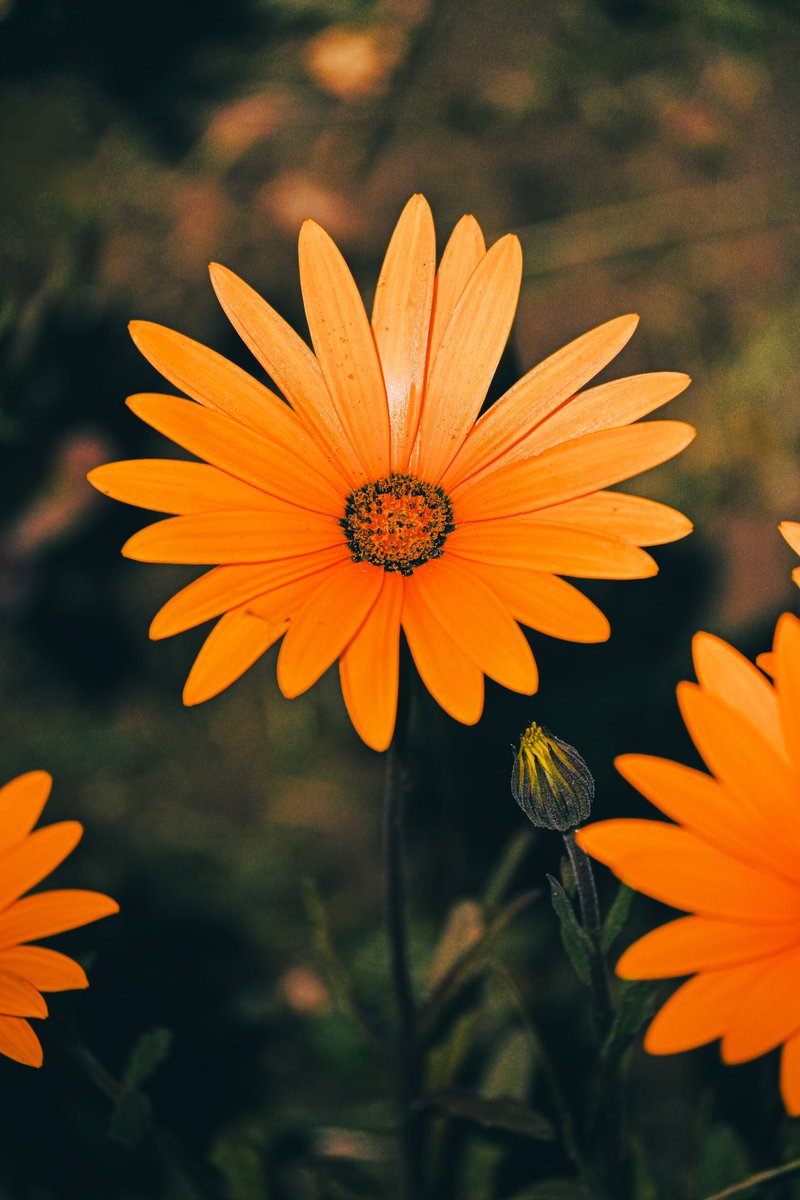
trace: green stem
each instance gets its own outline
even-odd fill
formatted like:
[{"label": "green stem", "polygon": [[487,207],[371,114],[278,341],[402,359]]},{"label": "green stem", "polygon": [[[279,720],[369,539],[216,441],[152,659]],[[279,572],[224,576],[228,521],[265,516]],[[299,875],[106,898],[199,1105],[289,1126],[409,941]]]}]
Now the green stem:
[{"label": "green stem", "polygon": [[720,1192],[706,1198],[706,1200],[728,1200],[732,1197],[742,1196],[753,1188],[766,1184],[768,1186],[773,1182],[785,1180],[794,1176],[800,1175],[800,1159],[798,1159],[779,1167],[763,1171],[727,1188]]},{"label": "green stem", "polygon": [[403,1200],[422,1200],[424,1188],[421,1112],[418,1103],[422,1081],[422,1062],[417,1029],[417,1012],[409,968],[404,861],[404,813],[408,779],[406,760],[409,708],[407,664],[402,660],[395,734],[387,755],[384,800],[384,832],[385,914],[390,953],[391,983],[396,1011],[395,1056],[396,1088],[400,1125],[399,1194]]}]

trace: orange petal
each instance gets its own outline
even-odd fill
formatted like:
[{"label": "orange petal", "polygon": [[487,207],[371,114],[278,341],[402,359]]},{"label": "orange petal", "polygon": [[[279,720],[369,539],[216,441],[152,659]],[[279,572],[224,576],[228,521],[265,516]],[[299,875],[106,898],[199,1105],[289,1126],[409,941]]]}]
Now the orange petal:
[{"label": "orange petal", "polygon": [[582,385],[596,374],[617,355],[631,337],[638,322],[638,316],[628,315],[613,320],[581,336],[540,363],[518,382],[483,415],[469,435],[461,451],[441,481],[446,490],[465,480],[506,453],[549,414],[575,394]]},{"label": "orange petal", "polygon": [[386,750],[391,742],[396,718],[399,675],[399,639],[404,587],[402,576],[396,573],[384,573],[381,593],[361,628],[346,648],[340,659],[340,678],[345,704],[356,731],[371,748],[378,751]]},{"label": "orange petal", "polygon": [[257,563],[283,559],[289,555],[309,554],[343,544],[342,529],[334,518],[287,505],[271,512],[247,511],[202,513],[168,518],[140,530],[123,545],[122,552],[128,558],[146,562],[200,565]]},{"label": "orange petal", "polygon": [[328,514],[341,515],[347,490],[345,485],[338,491],[315,470],[304,449],[299,452],[297,444],[291,449],[262,437],[223,415],[176,397],[144,394],[130,397],[126,402],[135,414],[165,436],[192,453],[262,491],[308,509]]},{"label": "orange petal", "polygon": [[782,756],[745,717],[712,694],[692,684],[682,682],[676,691],[684,720],[696,746],[709,768],[733,795],[756,831],[770,831],[776,861],[792,864],[792,875],[800,875],[800,810],[797,803],[797,779]]},{"label": "orange petal", "polygon": [[213,262],[209,268],[213,287],[227,316],[247,346],[265,368],[303,422],[337,464],[351,486],[356,486],[366,478],[353,450],[324,381],[319,365],[307,345],[291,327],[264,299],[232,272]]},{"label": "orange petal", "polygon": [[774,678],[775,672],[775,656],[773,652],[765,652],[758,655],[756,659],[756,664],[761,671]]},{"label": "orange petal", "polygon": [[81,825],[74,821],[65,821],[47,827],[29,835],[25,840],[13,846],[0,856],[0,911],[48,875],[68,856],[80,840],[83,830]]},{"label": "orange petal", "polygon": [[419,602],[448,632],[450,637],[481,671],[510,689],[530,695],[537,689],[538,674],[531,650],[518,625],[494,592],[469,565],[453,555],[445,553],[444,557],[429,562],[417,570],[407,582],[407,591],[416,593]]},{"label": "orange petal", "polygon": [[307,220],[302,227],[299,242],[300,277],[306,314],[314,348],[336,411],[362,466],[370,478],[384,477],[390,471],[390,443],[389,412],[381,368],[371,329],[354,280],[340,252],[325,231],[313,221]]},{"label": "orange petal", "polygon": [[286,698],[293,698],[308,689],[341,654],[359,630],[380,594],[384,572],[369,564],[356,564],[351,561],[333,567],[294,615],[281,647],[277,666],[278,684]]},{"label": "orange petal", "polygon": [[681,513],[667,506],[643,497],[615,491],[601,491],[548,508],[539,509],[536,514],[537,521],[551,521],[557,524],[573,524],[618,538],[640,546],[661,545],[680,539],[692,531],[692,522]]},{"label": "orange petal", "polygon": [[0,1017],[0,1053],[13,1060],[29,1066],[40,1067],[43,1061],[43,1054],[41,1045],[36,1035],[27,1021],[21,1018],[9,1017]]},{"label": "orange petal", "polygon": [[457,304],[470,277],[486,253],[484,238],[478,223],[472,215],[465,215],[457,223],[445,248],[435,281],[430,337],[428,351],[428,374],[438,352],[442,337]]},{"label": "orange petal", "polygon": [[515,620],[550,636],[572,641],[589,643],[606,641],[610,634],[608,619],[587,597],[570,584],[556,576],[522,568],[472,563],[473,569],[498,596]]},{"label": "orange petal", "polygon": [[731,1015],[741,1002],[742,994],[758,976],[762,963],[756,962],[732,968],[700,974],[684,983],[665,1003],[649,1026],[644,1042],[644,1049],[654,1055],[670,1054],[698,1047],[722,1036]]},{"label": "orange petal", "polygon": [[760,963],[761,969],[757,977],[741,995],[736,1011],[731,1014],[721,1048],[722,1059],[729,1064],[744,1062],[768,1052],[795,1033],[800,1031],[800,952],[796,945],[790,952]]},{"label": "orange petal", "polygon": [[530,569],[582,578],[634,579],[648,577],[657,573],[657,564],[645,551],[617,538],[567,525],[563,526],[522,517],[460,523],[448,538],[447,550],[459,556],[482,563]]},{"label": "orange petal", "polygon": [[454,489],[452,495],[462,521],[487,519],[531,512],[583,496],[648,470],[674,456],[686,447],[696,434],[692,427],[678,422],[648,422],[627,428],[606,430],[586,435],[534,457],[498,469]]},{"label": "orange petal", "polygon": [[800,621],[791,613],[781,615],[776,627],[774,646],[775,667],[780,724],[794,768],[796,779],[800,772]]},{"label": "orange petal", "polygon": [[111,898],[100,893],[81,890],[54,890],[22,898],[0,915],[0,949],[48,936],[86,924],[119,911],[119,905]]},{"label": "orange petal", "polygon": [[556,445],[594,431],[627,426],[669,401],[686,389],[692,381],[688,375],[667,372],[645,374],[614,380],[580,393],[569,400],[503,455],[503,463],[538,454]]},{"label": "orange petal", "polygon": [[646,934],[625,951],[617,964],[617,974],[626,979],[652,979],[686,975],[699,971],[720,968],[767,958],[800,944],[800,926],[746,925],[692,916],[687,916],[670,922]]},{"label": "orange petal", "polygon": [[21,842],[34,827],[48,799],[52,785],[52,777],[46,772],[36,770],[19,776],[0,788],[0,853],[17,843]]},{"label": "orange petal", "polygon": [[229,565],[218,567],[195,580],[173,596],[156,614],[150,628],[150,637],[157,640],[182,632],[252,600],[273,589],[313,575],[319,570],[350,558],[350,551],[345,545],[309,554],[289,557],[264,565]]},{"label": "orange petal", "polygon": [[800,1116],[800,1032],[788,1039],[783,1048],[781,1058],[780,1079],[781,1093],[787,1112],[792,1116]]},{"label": "orange petal", "polygon": [[61,953],[48,948],[26,945],[0,951],[0,971],[9,971],[26,979],[40,991],[51,992],[84,988],[88,987],[88,980],[82,967],[72,959]]},{"label": "orange petal", "polygon": [[182,514],[272,507],[274,501],[267,494],[213,467],[202,463],[157,459],[144,459],[106,464],[90,471],[86,479],[100,492],[119,501],[164,513]]},{"label": "orange petal", "polygon": [[391,470],[403,472],[407,470],[411,449],[417,430],[422,402],[435,270],[435,233],[430,208],[422,196],[414,195],[405,206],[389,244],[377,285],[371,323],[380,359],[388,402],[391,433]]},{"label": "orange petal", "polygon": [[461,446],[481,407],[507,341],[516,309],[521,279],[522,256],[518,238],[510,234],[496,242],[471,275],[447,325],[429,374],[417,438],[411,458],[411,470],[421,478],[436,482]]},{"label": "orange petal", "polygon": [[576,837],[583,849],[609,866],[623,882],[673,907],[696,912],[700,915],[756,924],[796,924],[800,922],[800,888],[751,868],[718,851],[686,830],[661,822],[624,819],[600,822],[578,831]]},{"label": "orange petal", "polygon": [[413,658],[423,683],[439,705],[454,719],[466,725],[475,725],[483,712],[484,695],[483,673],[461,650],[449,635],[447,626],[443,626],[421,601],[419,594],[414,588],[405,587],[402,623]]},{"label": "orange petal", "polygon": [[787,757],[778,709],[777,695],[760,670],[734,648],[716,636],[706,633],[697,633],[692,642],[694,664],[700,685],[732,708],[739,711],[783,757]]},{"label": "orange petal", "polygon": [[718,780],[704,773],[671,761],[643,755],[625,755],[615,759],[615,764],[622,775],[664,814],[681,823],[708,843],[744,863],[791,882],[796,876],[794,856],[776,844],[768,813],[764,814],[752,804],[745,806]]},{"label": "orange petal", "polygon": [[779,526],[779,530],[791,548],[800,554],[800,522],[783,521]]},{"label": "orange petal", "polygon": [[0,967],[0,1015],[16,1017],[34,1017],[43,1018],[47,1016],[48,1012],[46,1003],[35,986],[27,980],[14,974],[7,974],[4,967]]},{"label": "orange petal", "polygon": [[240,608],[224,614],[206,639],[192,667],[183,690],[183,702],[188,706],[199,704],[215,696],[241,677],[285,631],[289,621],[270,622],[255,616]]}]

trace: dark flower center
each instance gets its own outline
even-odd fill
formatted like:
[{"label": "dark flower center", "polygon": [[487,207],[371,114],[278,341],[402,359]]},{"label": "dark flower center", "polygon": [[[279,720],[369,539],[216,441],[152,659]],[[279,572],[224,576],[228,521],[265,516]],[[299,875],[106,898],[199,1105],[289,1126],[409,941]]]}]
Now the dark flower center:
[{"label": "dark flower center", "polygon": [[452,503],[441,487],[420,481],[411,475],[393,473],[385,477],[364,485],[349,494],[341,523],[355,562],[365,561],[389,571],[409,575],[418,567],[431,559],[439,557],[448,534],[454,530]]}]

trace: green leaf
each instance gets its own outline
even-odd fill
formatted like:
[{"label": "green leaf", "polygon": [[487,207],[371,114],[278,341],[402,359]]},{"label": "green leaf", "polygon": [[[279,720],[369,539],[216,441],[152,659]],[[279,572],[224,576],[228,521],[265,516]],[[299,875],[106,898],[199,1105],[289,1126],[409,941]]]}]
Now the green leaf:
[{"label": "green leaf", "polygon": [[553,1179],[540,1182],[527,1189],[508,1198],[508,1200],[592,1200],[592,1196],[585,1186],[576,1180],[562,1179]]},{"label": "green leaf", "polygon": [[591,961],[594,953],[594,947],[590,938],[578,921],[569,899],[563,887],[553,876],[547,875],[551,888],[551,896],[554,909],[559,919],[562,943],[572,965],[581,981],[588,986],[590,982]]},{"label": "green leaf", "polygon": [[521,862],[534,843],[534,833],[528,828],[523,828],[509,842],[491,876],[484,893],[484,903],[486,908],[490,910],[494,908],[501,902],[519,867]]},{"label": "green leaf", "polygon": [[216,1166],[223,1178],[225,1187],[224,1194],[226,1200],[267,1200],[268,1193],[260,1156],[255,1146],[248,1140],[238,1135],[229,1135],[222,1138],[216,1143],[210,1157],[212,1163]]},{"label": "green leaf", "polygon": [[453,905],[449,913],[438,943],[432,956],[429,971],[429,988],[435,988],[470,947],[480,940],[486,930],[480,906],[474,900],[462,900]]},{"label": "green leaf", "polygon": [[568,897],[572,900],[577,897],[577,882],[572,864],[568,856],[562,856],[560,863],[560,870],[561,884]]},{"label": "green leaf", "polygon": [[659,989],[659,984],[646,981],[622,981],[616,992],[614,1020],[601,1052],[604,1057],[612,1060],[621,1057],[639,1030],[652,1013]]},{"label": "green leaf", "polygon": [[129,1149],[136,1147],[150,1130],[152,1122],[152,1110],[150,1102],[142,1093],[134,1090],[126,1090],[118,1096],[109,1122],[108,1131],[109,1137]]},{"label": "green leaf", "polygon": [[704,1131],[698,1153],[695,1175],[694,1193],[699,1196],[705,1196],[719,1191],[747,1176],[751,1169],[751,1165],[733,1129],[725,1124],[717,1124]]},{"label": "green leaf", "polygon": [[545,1117],[521,1101],[510,1097],[489,1098],[458,1089],[447,1089],[428,1094],[423,1102],[454,1119],[461,1119],[488,1129],[495,1129],[538,1140],[551,1140],[554,1136],[553,1126]]},{"label": "green leaf", "polygon": [[533,1056],[529,1037],[524,1030],[515,1029],[504,1039],[489,1066],[486,1072],[480,1089],[483,1096],[491,1098],[510,1097],[522,1098],[528,1094],[533,1074]]},{"label": "green leaf", "polygon": [[334,1001],[340,1012],[353,1020],[367,1034],[374,1039],[377,1035],[373,1025],[357,1001],[350,977],[334,946],[329,917],[321,896],[313,880],[306,878],[303,882],[303,894],[306,911],[311,926],[315,950],[325,971]]},{"label": "green leaf", "polygon": [[123,1086],[127,1089],[136,1089],[141,1087],[153,1074],[158,1067],[169,1055],[172,1043],[172,1031],[165,1028],[156,1028],[141,1035],[131,1051],[123,1076]]},{"label": "green leaf", "polygon": [[619,889],[606,917],[603,926],[601,934],[601,946],[604,953],[608,952],[621,931],[627,919],[635,892],[623,883]]}]

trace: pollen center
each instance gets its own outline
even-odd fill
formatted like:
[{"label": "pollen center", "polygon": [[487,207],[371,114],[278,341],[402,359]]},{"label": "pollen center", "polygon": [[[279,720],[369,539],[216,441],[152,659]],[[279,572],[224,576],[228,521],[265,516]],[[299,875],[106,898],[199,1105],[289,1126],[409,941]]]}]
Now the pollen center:
[{"label": "pollen center", "polygon": [[448,534],[455,528],[451,500],[440,487],[421,481],[410,475],[393,473],[376,481],[366,484],[350,493],[341,524],[355,561],[371,563],[387,571],[410,575],[415,569],[431,559],[439,557]]}]

